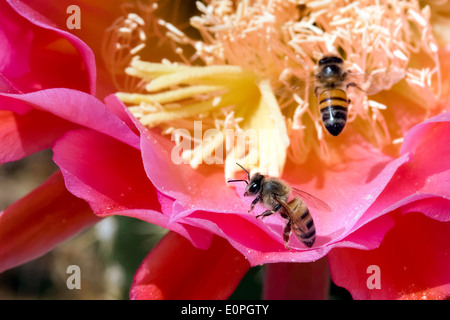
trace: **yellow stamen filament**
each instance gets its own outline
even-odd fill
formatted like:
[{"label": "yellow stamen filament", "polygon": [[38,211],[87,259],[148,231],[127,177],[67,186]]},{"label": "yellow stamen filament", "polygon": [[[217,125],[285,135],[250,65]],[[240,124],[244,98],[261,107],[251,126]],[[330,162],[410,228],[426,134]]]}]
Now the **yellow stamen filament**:
[{"label": "yellow stamen filament", "polygon": [[202,85],[194,85],[189,87],[177,89],[161,93],[151,94],[121,93],[117,93],[118,98],[126,103],[134,104],[138,104],[142,102],[150,104],[153,103],[166,103],[172,101],[177,101],[189,98],[189,97],[207,93],[216,92],[225,89],[225,86]]}]

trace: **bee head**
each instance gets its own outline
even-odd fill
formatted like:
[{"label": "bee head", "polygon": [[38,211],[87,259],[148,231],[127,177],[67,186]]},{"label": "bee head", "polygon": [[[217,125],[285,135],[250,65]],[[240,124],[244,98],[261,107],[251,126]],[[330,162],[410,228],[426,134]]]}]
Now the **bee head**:
[{"label": "bee head", "polygon": [[330,56],[325,56],[321,59],[320,59],[318,63],[319,71],[316,77],[323,83],[333,84],[336,81],[341,81],[345,80],[346,74],[343,69],[343,60],[339,57],[332,55],[328,55]]},{"label": "bee head", "polygon": [[257,194],[261,189],[262,184],[264,179],[264,176],[259,173],[254,174],[251,178],[250,173],[243,167],[239,164],[235,163],[244,170],[247,174],[248,180],[236,179],[229,180],[227,181],[228,183],[233,182],[239,182],[241,181],[246,183],[247,185],[245,189],[244,196],[249,196]]},{"label": "bee head", "polygon": [[244,197],[245,196],[250,196],[255,195],[260,192],[264,178],[264,176],[259,173],[257,173],[253,175],[245,189]]},{"label": "bee head", "polygon": [[343,64],[343,60],[339,57],[334,55],[327,55],[323,57],[318,61],[318,66],[321,67],[326,65],[335,64],[341,65]]},{"label": "bee head", "polygon": [[330,64],[322,67],[321,72],[323,75],[323,76],[328,78],[333,77],[337,77],[341,75],[342,70],[340,66],[336,64]]}]

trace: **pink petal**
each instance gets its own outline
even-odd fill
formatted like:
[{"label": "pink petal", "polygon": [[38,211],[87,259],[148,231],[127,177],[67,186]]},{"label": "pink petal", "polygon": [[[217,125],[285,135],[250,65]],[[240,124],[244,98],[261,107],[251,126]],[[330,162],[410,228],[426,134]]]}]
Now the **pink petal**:
[{"label": "pink petal", "polygon": [[245,258],[222,238],[214,237],[210,247],[206,250],[201,250],[193,247],[191,243],[176,233],[170,231],[155,247],[144,260],[135,275],[130,292],[130,298],[140,300],[147,299],[158,300],[162,299],[169,300],[188,299],[192,300],[227,299],[233,292],[249,268],[249,265]]},{"label": "pink petal", "polygon": [[139,151],[130,146],[103,134],[87,129],[80,129],[69,132],[54,145],[54,160],[61,169],[66,181],[66,186],[73,194],[86,200],[91,206],[96,214],[105,216],[117,211],[140,209],[153,210],[158,211],[160,208],[154,188],[147,178],[142,166],[142,162]]},{"label": "pink petal", "polygon": [[[150,131],[142,130],[141,146],[146,172],[158,190],[167,196],[176,199],[177,207],[163,213],[170,216],[172,221],[177,221],[206,229],[227,239],[232,245],[246,256],[252,265],[286,261],[308,262],[317,260],[325,255],[343,239],[347,236],[364,212],[369,208],[399,167],[408,160],[407,155],[395,161],[370,147],[354,146],[355,154],[366,155],[344,165],[352,170],[341,169],[327,173],[327,179],[317,188],[317,181],[300,179],[305,176],[302,172],[314,172],[315,168],[304,166],[291,167],[286,169],[289,175],[286,179],[323,199],[329,199],[329,205],[333,208],[333,212],[322,212],[311,208],[318,231],[317,245],[310,251],[295,238],[291,238],[291,244],[294,250],[290,251],[285,250],[282,238],[282,232],[285,222],[278,214],[267,218],[263,221],[255,219],[256,214],[262,212],[263,208],[255,208],[254,213],[247,213],[251,199],[242,197],[244,185],[235,184],[236,191],[227,186],[223,178],[223,172],[207,166],[194,170],[184,165],[174,165],[170,159],[171,142]],[[345,246],[364,247],[363,242],[347,242]],[[165,167],[165,170],[151,171],[151,167]],[[367,177],[365,183],[361,185],[361,176]],[[343,186],[345,190],[335,188],[336,184]],[[377,246],[371,241],[370,247]],[[381,242],[382,235],[376,239]],[[355,199],[359,200],[355,207]]]},{"label": "pink petal", "polygon": [[0,93],[0,109],[15,111],[16,115],[6,112],[2,112],[2,121],[0,125],[0,135],[6,139],[4,144],[0,145],[0,162],[13,161],[29,154],[51,146],[58,137],[68,130],[75,128],[76,124],[88,127],[113,136],[128,144],[138,147],[139,143],[138,137],[100,101],[91,95],[78,91],[67,89],[49,89],[26,94],[10,94]]},{"label": "pink petal", "polygon": [[[442,199],[441,203],[446,204],[450,198],[450,168],[447,161],[450,157],[450,145],[447,138],[450,134],[450,113],[445,113],[420,124],[412,128],[406,137],[401,150],[402,153],[410,158],[409,162],[402,165],[388,184],[383,192],[372,206],[366,213],[360,223],[367,220],[366,218],[372,216],[372,217],[392,211],[399,207],[408,205],[420,200],[428,198]],[[424,213],[433,218],[442,221],[448,221],[450,218],[449,211],[441,208],[443,207],[438,205],[436,211],[428,210]]]},{"label": "pink petal", "polygon": [[308,263],[285,263],[267,264],[265,267],[264,283],[263,300],[324,300],[328,298],[330,278],[327,259],[324,258],[317,261]]},{"label": "pink petal", "polygon": [[99,221],[99,218],[94,215],[86,202],[74,196],[66,190],[62,176],[58,171],[42,185],[0,213],[0,264],[0,272],[31,260],[49,251],[57,244]]},{"label": "pink petal", "polygon": [[[0,139],[1,143],[0,150],[0,163],[18,160],[31,154],[52,146],[55,140],[59,137],[66,131],[77,126],[69,122],[65,121],[50,114],[35,110],[29,112],[22,116],[9,111],[0,111]],[[41,125],[45,122],[45,126]]]},{"label": "pink petal", "polygon": [[85,129],[80,129],[69,132],[54,145],[54,160],[61,169],[69,191],[88,202],[96,214],[101,216],[122,215],[136,218],[168,228],[177,232],[192,240],[195,245],[202,248],[209,246],[211,239],[211,235],[202,229],[195,228],[178,223],[171,223],[168,217],[160,213],[161,206],[172,207],[173,201],[156,192],[154,187],[148,179],[143,168],[141,156],[138,150],[100,133]]},{"label": "pink petal", "polygon": [[[274,215],[263,220],[255,219],[255,215],[265,209],[256,206],[254,213],[247,213],[251,199],[242,197],[244,185],[236,184],[234,189],[224,181],[223,171],[212,166],[201,166],[195,170],[186,165],[175,165],[171,158],[172,142],[162,137],[158,132],[146,129],[134,118],[129,113],[115,97],[110,97],[107,101],[109,107],[131,128],[137,128],[141,136],[141,146],[144,168],[148,177],[157,190],[168,199],[173,199],[170,205],[162,207],[163,212],[169,219],[165,227],[174,229],[173,225],[182,224],[204,229],[227,239],[232,245],[246,256],[252,265],[286,261],[309,262],[319,259],[328,253],[333,247],[341,245],[362,248],[373,248],[377,246],[385,233],[392,225],[373,230],[370,241],[357,237],[344,243],[342,242],[357,224],[358,220],[377,198],[399,167],[408,161],[408,155],[392,161],[393,157],[383,154],[366,143],[355,143],[351,141],[343,145],[342,149],[348,149],[353,158],[347,163],[343,164],[336,170],[327,172],[327,180],[312,180],[308,175],[314,176],[323,170],[322,165],[312,166],[310,164],[286,168],[289,173],[286,180],[319,197],[327,200],[333,209],[332,213],[312,209],[318,232],[317,245],[310,251],[294,237],[291,241],[292,248],[297,250],[288,251],[283,247],[282,232],[285,222],[280,216]],[[202,245],[202,240],[190,238],[200,247],[205,247],[206,243]],[[366,177],[366,181],[361,185],[361,176]],[[345,187],[344,191],[334,186]],[[354,205],[357,198],[359,205]]]},{"label": "pink petal", "polygon": [[[288,166],[285,171],[290,173],[284,178],[292,184],[327,201],[332,208],[333,212],[324,212],[311,208],[317,231],[317,244],[308,251],[295,237],[291,241],[292,251],[286,251],[283,246],[282,231],[285,222],[276,214],[261,221],[253,217],[264,208],[255,208],[254,214],[247,213],[251,199],[242,197],[244,185],[235,184],[236,192],[223,181],[223,172],[210,166],[201,166],[196,171],[185,165],[174,165],[171,159],[172,143],[155,132],[145,129],[136,120],[130,119],[141,132],[141,147],[146,173],[159,192],[173,199],[173,204],[162,208],[165,215],[169,217],[169,228],[172,223],[181,223],[204,229],[225,238],[237,249],[247,257],[252,265],[288,261],[307,262],[319,259],[328,253],[332,248],[347,247],[362,249],[373,249],[377,247],[386,233],[395,224],[391,218],[382,216],[398,207],[407,205],[417,199],[409,197],[410,193],[395,192],[392,199],[392,192],[386,192],[400,174],[418,158],[413,152],[404,152],[398,159],[382,153],[360,139],[352,138],[354,135],[347,136],[338,147],[351,158],[324,173],[323,164],[311,161],[303,166]],[[442,138],[434,150],[433,158],[446,153],[446,146],[442,149],[440,145],[445,144]],[[155,167],[166,169],[154,171]],[[441,137],[447,136],[442,130]],[[410,186],[412,181],[406,181]]]},{"label": "pink petal", "polygon": [[[90,48],[82,41],[68,32],[55,28],[53,23],[23,2],[11,0],[8,4],[3,1],[0,5],[0,16],[2,23],[0,30],[0,45],[3,54],[0,64],[0,73],[14,84],[16,88],[22,92],[27,92],[55,87],[67,87],[95,94],[96,71],[94,54]],[[65,12],[60,13],[67,16]]]},{"label": "pink petal", "polygon": [[[448,295],[448,277],[435,270],[441,265],[443,269],[450,261],[447,252],[447,242],[444,235],[450,219],[450,170],[447,162],[450,157],[450,146],[447,141],[450,131],[450,113],[444,113],[412,128],[406,137],[402,147],[402,153],[411,159],[399,168],[382,193],[361,219],[349,239],[368,239],[367,227],[385,226],[379,229],[379,236],[384,234],[389,221],[395,227],[388,232],[379,249],[361,252],[348,249],[338,249],[331,252],[329,257],[337,257],[330,260],[330,270],[335,274],[339,285],[346,287],[356,298],[394,299],[403,298],[420,298],[421,291],[424,298],[442,298]],[[355,263],[359,263],[378,264],[377,260],[382,260],[389,277],[384,284],[390,291],[369,290],[360,284],[362,276],[360,272],[356,277],[340,275],[340,270],[344,269],[351,259],[357,259]],[[401,272],[402,268],[418,270],[419,263],[414,259],[420,255],[428,264],[422,266],[422,272],[412,276]],[[392,215],[387,213],[396,210],[408,215],[403,218],[392,219]],[[434,220],[421,216],[415,219],[417,211]],[[399,257],[391,261],[389,260],[401,251]],[[431,286],[429,282],[437,282],[440,284]],[[416,282],[422,282],[421,287],[417,286]],[[415,241],[415,235],[422,240]],[[427,289],[437,287],[428,293]],[[414,225],[410,227],[404,227],[410,224]],[[401,269],[397,264],[403,264]],[[432,237],[433,229],[436,233]],[[420,226],[418,221],[422,221]]]},{"label": "pink petal", "polygon": [[[98,0],[94,1],[78,0],[76,2],[58,1],[36,0],[31,1],[13,0],[9,2],[17,11],[32,23],[45,28],[47,33],[51,31],[64,39],[67,44],[75,48],[68,51],[81,56],[85,62],[88,73],[91,78],[90,82],[91,86],[95,85],[95,76],[97,72],[97,81],[95,93],[91,88],[91,93],[101,98],[116,91],[111,78],[110,70],[104,65],[102,57],[102,39],[104,36],[105,30],[113,24],[114,20],[123,15],[122,5],[111,5],[111,2],[107,0]],[[76,5],[80,8],[81,14],[81,28],[69,30],[67,27],[67,19],[72,15],[67,12],[67,8],[71,5]],[[89,55],[89,51],[95,52],[96,60],[94,65],[94,54]],[[90,50],[85,53],[84,46]],[[69,66],[75,69],[76,65],[73,64]],[[68,80],[73,81],[76,79],[69,79]],[[83,70],[77,70],[78,73]]]},{"label": "pink petal", "polygon": [[[354,299],[443,299],[450,295],[450,248],[448,244],[448,235],[450,231],[450,222],[441,222],[428,218],[422,214],[410,213],[403,216],[395,215],[395,225],[386,235],[379,248],[370,251],[342,248],[332,250],[329,255],[330,270],[333,281],[339,286],[343,287],[350,291]],[[380,290],[373,286],[375,279],[369,277],[374,276],[376,271],[368,268],[373,265],[379,268]],[[428,204],[433,207],[433,202]]]},{"label": "pink petal", "polygon": [[11,93],[18,93],[20,92],[10,80],[8,80],[0,71],[0,92]]},{"label": "pink petal", "polygon": [[112,94],[113,95],[106,96],[104,100],[107,107],[134,132],[137,136],[141,136],[138,127],[143,128],[142,124],[133,116],[127,107],[125,107],[123,103],[118,99],[116,95]]}]

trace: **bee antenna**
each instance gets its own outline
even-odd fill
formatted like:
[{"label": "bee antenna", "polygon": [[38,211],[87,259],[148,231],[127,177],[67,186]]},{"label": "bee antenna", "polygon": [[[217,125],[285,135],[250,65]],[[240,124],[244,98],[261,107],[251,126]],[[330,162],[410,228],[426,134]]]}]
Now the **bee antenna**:
[{"label": "bee antenna", "polygon": [[248,180],[250,180],[250,173],[242,166],[238,163],[236,161],[236,164],[246,172],[248,176]]},{"label": "bee antenna", "polygon": [[248,185],[248,181],[247,180],[239,179],[230,179],[232,180],[227,180],[227,183],[234,182],[242,182],[240,181],[246,182],[247,186]]}]

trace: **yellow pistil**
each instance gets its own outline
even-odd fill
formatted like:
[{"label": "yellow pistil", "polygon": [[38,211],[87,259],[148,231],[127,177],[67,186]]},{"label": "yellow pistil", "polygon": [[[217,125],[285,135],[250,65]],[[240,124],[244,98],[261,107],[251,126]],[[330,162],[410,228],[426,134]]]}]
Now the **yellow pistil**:
[{"label": "yellow pistil", "polygon": [[[194,167],[219,150],[221,141],[225,144],[224,162],[226,179],[239,170],[235,162],[254,170],[280,177],[287,158],[296,163],[303,163],[312,152],[326,163],[340,162],[334,147],[341,137],[332,137],[323,129],[313,88],[317,62],[323,55],[331,53],[341,56],[362,90],[349,89],[348,94],[351,102],[346,126],[380,149],[390,146],[398,147],[407,129],[395,122],[389,99],[390,95],[404,99],[404,104],[413,104],[418,123],[435,112],[440,91],[440,73],[436,42],[430,24],[430,6],[421,7],[418,1],[394,0],[362,0],[356,1],[336,0],[298,1],[274,0],[210,0],[196,3],[200,14],[192,17],[190,22],[200,35],[200,39],[194,39],[169,22],[161,19],[157,20],[158,26],[166,29],[165,38],[171,40],[180,62],[151,63],[143,61],[130,51],[129,64],[125,73],[138,84],[135,90],[116,94],[143,124],[151,128],[160,126],[165,134],[170,134],[178,147],[193,133],[195,121],[201,121],[203,134],[213,128],[218,129],[220,138],[198,141],[198,135],[192,139],[194,150],[182,150],[183,158]],[[234,146],[230,139],[246,141]],[[230,138],[230,130],[236,135]],[[176,129],[187,129],[182,133]]]}]

